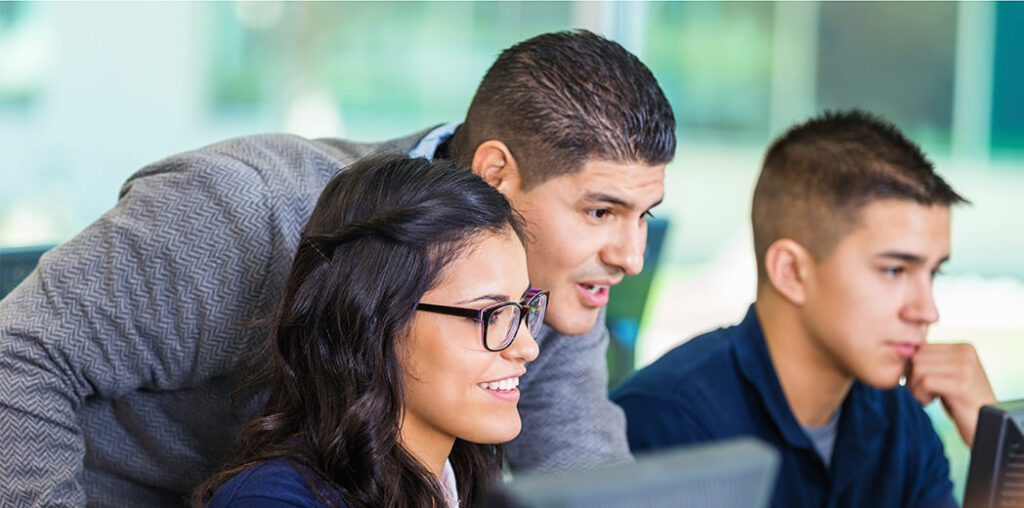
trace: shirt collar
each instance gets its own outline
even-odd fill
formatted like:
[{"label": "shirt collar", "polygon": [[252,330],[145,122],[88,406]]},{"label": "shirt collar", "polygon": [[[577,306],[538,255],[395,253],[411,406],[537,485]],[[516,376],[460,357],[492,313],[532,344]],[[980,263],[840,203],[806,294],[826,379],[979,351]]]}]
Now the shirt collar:
[{"label": "shirt collar", "polygon": [[[736,328],[740,338],[735,342],[734,351],[742,375],[754,388],[783,437],[790,446],[814,450],[812,442],[795,418],[784,395],[768,350],[763,331],[755,307],[751,305],[746,316]],[[855,381],[842,405],[834,449],[832,469],[835,476],[846,479],[854,478],[858,470],[870,461],[861,456],[850,462],[850,451],[862,454],[881,439],[889,423],[880,401],[870,395],[876,390]]]},{"label": "shirt collar", "polygon": [[882,452],[880,444],[890,424],[888,416],[883,406],[879,391],[855,381],[842,406],[842,411],[836,436],[831,467],[834,480],[834,489],[839,492],[853,484],[861,471],[869,464],[879,461]]},{"label": "shirt collar", "polygon": [[456,130],[461,124],[461,122],[450,122],[441,125],[433,129],[429,132],[408,152],[408,156],[412,158],[424,158],[428,160],[433,160],[436,151],[439,146],[453,136]]},{"label": "shirt collar", "polygon": [[761,325],[754,306],[751,305],[744,319],[738,326],[739,339],[735,343],[735,350],[736,359],[743,377],[748,380],[760,398],[783,437],[790,446],[801,448],[813,449],[813,444],[795,418],[784,395],[768,350]]},{"label": "shirt collar", "polygon": [[449,508],[459,508],[459,503],[458,493],[455,474],[450,461],[446,459],[442,473],[439,479],[441,486]]}]

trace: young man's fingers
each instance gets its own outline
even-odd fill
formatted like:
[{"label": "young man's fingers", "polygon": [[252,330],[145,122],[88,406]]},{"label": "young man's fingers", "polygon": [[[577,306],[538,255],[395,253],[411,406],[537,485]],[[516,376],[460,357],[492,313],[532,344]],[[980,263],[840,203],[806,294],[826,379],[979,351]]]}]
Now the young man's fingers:
[{"label": "young man's fingers", "polygon": [[916,379],[928,377],[947,377],[969,385],[972,381],[979,376],[977,371],[981,367],[956,363],[931,362],[926,360],[924,361],[911,361],[912,367],[908,370],[909,374],[907,378],[908,383]]},{"label": "young man's fingers", "polygon": [[919,359],[939,362],[948,361],[946,362],[980,363],[977,353],[973,345],[966,343],[948,343],[944,344],[925,344],[920,347],[913,357]]},{"label": "young man's fingers", "polygon": [[934,382],[928,377],[918,377],[916,378],[908,378],[907,387],[915,398],[922,406],[926,406],[932,402],[938,395],[933,386]]},{"label": "young man's fingers", "polygon": [[947,362],[939,362],[926,359],[917,360],[916,358],[911,361],[910,376],[941,375],[955,376],[967,372],[963,365]]},{"label": "young man's fingers", "polygon": [[959,365],[946,362],[936,361],[928,359],[919,359],[915,357],[909,361],[906,377],[908,386],[920,385],[923,379],[941,377],[957,378],[963,370]]},{"label": "young man's fingers", "polygon": [[914,372],[918,375],[935,375],[950,376],[968,382],[977,378],[984,377],[983,369],[973,347],[968,344],[944,344],[942,345],[928,345],[937,347],[919,350],[910,361]]}]

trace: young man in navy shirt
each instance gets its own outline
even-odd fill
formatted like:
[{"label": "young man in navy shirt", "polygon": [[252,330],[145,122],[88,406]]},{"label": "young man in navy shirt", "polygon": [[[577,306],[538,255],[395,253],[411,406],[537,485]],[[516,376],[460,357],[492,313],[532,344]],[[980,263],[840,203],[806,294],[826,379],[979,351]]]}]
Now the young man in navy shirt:
[{"label": "young man in navy shirt", "polygon": [[[965,344],[926,344],[926,331],[939,318],[932,295],[933,278],[950,254],[950,206],[966,201],[938,176],[920,149],[890,124],[863,112],[826,113],[790,130],[773,143],[766,156],[754,195],[752,217],[758,272],[757,299],[740,324],[701,335],[670,352],[619,388],[612,397],[626,412],[629,443],[634,453],[752,434],[778,448],[783,461],[771,504],[776,507],[813,506],[885,507],[956,506],[943,447],[921,405],[939,397],[967,444],[972,443],[979,407],[996,400],[973,347]],[[908,386],[898,386],[904,375]]]}]

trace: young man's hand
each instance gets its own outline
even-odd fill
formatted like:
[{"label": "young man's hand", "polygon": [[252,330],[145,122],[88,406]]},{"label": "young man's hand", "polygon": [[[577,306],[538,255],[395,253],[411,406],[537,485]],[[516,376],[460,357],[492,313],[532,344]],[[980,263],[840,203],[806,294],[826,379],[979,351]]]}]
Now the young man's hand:
[{"label": "young man's hand", "polygon": [[924,344],[911,359],[909,372],[907,378],[907,386],[922,405],[927,405],[937,397],[941,400],[945,409],[955,423],[962,438],[968,446],[972,446],[980,408],[984,405],[995,403],[996,398],[973,345],[964,343],[957,344]]}]

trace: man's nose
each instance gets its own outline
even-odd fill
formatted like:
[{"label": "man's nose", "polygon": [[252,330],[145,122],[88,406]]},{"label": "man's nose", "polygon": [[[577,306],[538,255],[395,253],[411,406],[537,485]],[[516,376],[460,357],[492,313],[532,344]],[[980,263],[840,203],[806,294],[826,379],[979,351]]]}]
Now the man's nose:
[{"label": "man's nose", "polygon": [[605,264],[620,268],[627,275],[636,275],[642,271],[644,264],[644,254],[646,246],[647,230],[646,225],[624,225],[617,236],[611,239],[605,250],[603,260]]},{"label": "man's nose", "polygon": [[939,315],[934,297],[932,279],[916,282],[911,291],[913,292],[904,309],[904,313],[905,319],[919,324],[930,325],[938,321]]}]

